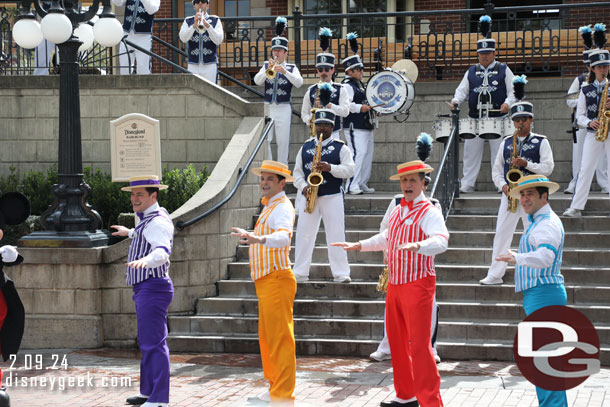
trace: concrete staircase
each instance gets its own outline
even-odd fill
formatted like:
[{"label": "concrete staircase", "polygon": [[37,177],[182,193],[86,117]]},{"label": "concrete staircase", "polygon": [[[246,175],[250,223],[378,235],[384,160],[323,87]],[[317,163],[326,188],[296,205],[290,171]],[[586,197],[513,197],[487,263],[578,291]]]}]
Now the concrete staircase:
[{"label": "concrete staircase", "polygon": [[[491,192],[463,195],[456,202],[447,222],[451,235],[449,251],[437,257],[437,300],[440,306],[438,349],[442,359],[512,360],[512,343],[517,323],[524,318],[520,294],[514,293],[513,270],[509,269],[502,286],[480,286],[477,281],[484,277],[491,259],[491,248],[500,196]],[[294,313],[298,355],[355,355],[364,356],[375,350],[383,334],[384,299],[376,290],[376,282],[382,267],[382,253],[348,253],[353,281],[350,285],[332,282],[326,254],[324,231],[318,233],[309,282],[298,285]],[[218,297],[201,298],[196,302],[194,315],[170,316],[170,348],[175,351],[220,352],[258,352],[257,331],[257,304],[254,287],[249,276],[247,246],[238,246],[235,261],[228,265],[228,279],[218,282]],[[586,216],[580,219],[562,218],[566,232],[562,271],[565,277],[569,305],[583,312],[596,325],[602,346],[602,364],[610,365],[610,224],[608,195],[593,193],[587,205]],[[369,237],[376,233],[391,196],[387,193],[361,196],[346,196],[346,220],[347,240],[353,241]],[[570,196],[558,194],[552,196],[551,205],[560,215],[570,203]],[[513,247],[517,247],[520,231],[513,240]]]}]

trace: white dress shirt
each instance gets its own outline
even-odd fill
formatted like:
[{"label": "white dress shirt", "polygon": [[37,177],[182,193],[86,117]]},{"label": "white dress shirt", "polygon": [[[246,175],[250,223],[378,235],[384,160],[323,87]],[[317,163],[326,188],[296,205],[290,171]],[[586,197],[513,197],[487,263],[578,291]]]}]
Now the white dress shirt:
[{"label": "white dress shirt", "polygon": [[[355,168],[355,164],[353,160],[351,151],[347,145],[343,145],[340,151],[340,164],[330,164],[331,168],[330,173],[333,177],[343,179],[351,178],[354,174]],[[308,184],[308,183],[303,171],[302,154],[302,145],[296,156],[295,162],[295,166],[293,170],[293,175],[294,179],[293,184],[301,192]],[[321,142],[323,147],[324,147],[331,142],[336,140],[331,137],[329,137]],[[313,140],[313,138],[309,138],[309,140]]]},{"label": "white dress shirt", "polygon": [[[549,245],[555,248],[560,248],[562,241],[562,231],[560,228],[560,223],[554,222],[550,219],[546,220],[542,220],[538,226],[533,229],[529,235],[529,244],[537,249],[526,253],[519,253],[515,254],[516,264],[538,269],[545,268],[552,266],[555,260],[557,254],[543,245]],[[547,203],[534,214],[533,217],[551,212],[550,205]]]},{"label": "white dress shirt", "polygon": [[[597,111],[595,119],[589,119],[587,116],[587,110],[586,99],[584,94],[581,89],[579,96],[577,105],[576,118],[577,124],[581,127],[586,128],[591,121],[597,119]],[[606,82],[600,82],[596,79],[593,84],[597,87],[599,93],[601,93]]]},{"label": "white dress shirt", "polygon": [[[468,99],[470,91],[468,77],[468,70],[467,70],[460,84],[456,90],[453,98],[451,103],[456,103],[459,105]],[[510,106],[517,101],[514,96],[513,87],[513,81],[514,75],[508,66],[506,68],[505,81],[507,96],[503,103],[505,103]],[[487,68],[484,68],[485,71],[493,71],[493,70],[499,62],[494,60]]]},{"label": "white dress shirt", "polygon": [[[339,97],[339,105],[330,103],[330,109],[336,116],[345,117],[349,116],[350,110],[349,99],[348,94],[346,90],[349,86],[343,86],[342,84],[338,84],[343,89],[337,90],[340,92]],[[310,99],[310,89],[315,85],[311,85],[305,93],[302,105],[301,116],[302,119],[305,124],[309,124],[312,115],[311,112],[312,105]],[[322,82],[318,82],[318,86],[322,84]],[[336,83],[330,82],[331,86]]]},{"label": "white dress shirt", "polygon": [[[151,246],[151,252],[141,260],[145,260],[147,264],[147,268],[154,268],[162,265],[169,261],[172,245],[172,240],[174,232],[174,228],[172,223],[167,221],[164,217],[157,216],[147,224],[143,231],[143,235],[146,240]],[[161,208],[158,203],[155,203],[148,208],[143,212],[144,218],[148,214],[154,211],[159,211]],[[135,229],[131,228],[128,234],[129,238],[132,238]]]},{"label": "white dress shirt", "polygon": [[[297,66],[295,65],[291,73],[286,67],[287,65],[285,61],[279,65],[283,67],[286,71],[284,75],[290,82],[294,87],[299,88],[303,83],[303,79]],[[254,81],[256,85],[260,86],[264,84],[266,79],[266,64],[264,64],[254,78]]]},{"label": "white dress shirt", "polygon": [[[210,28],[205,29],[207,31],[211,41],[218,46],[222,43],[224,37],[224,33],[222,24],[220,18],[218,18],[214,27],[210,25]],[[181,27],[179,34],[179,38],[183,43],[187,43],[191,39],[195,32],[196,28],[195,24],[189,26],[185,18]],[[207,12],[204,16],[205,20],[211,18]]]},{"label": "white dress shirt", "polygon": [[[445,252],[448,247],[449,232],[446,227],[442,213],[433,205],[422,218],[420,222],[420,227],[424,233],[429,237],[423,241],[417,242],[420,246],[416,253],[428,256],[433,256]],[[387,249],[388,228],[368,239],[360,241],[361,245],[361,251],[378,251]],[[414,203],[427,199],[422,191],[419,196],[414,199]],[[402,208],[402,215],[406,216],[408,209],[406,206]]]},{"label": "white dress shirt", "polygon": [[[525,168],[532,173],[546,176],[550,176],[554,168],[554,163],[553,154],[549,143],[545,136],[541,143],[539,152],[540,154],[540,163],[535,163],[528,160]],[[492,179],[497,189],[500,189],[507,184],[504,174],[504,143],[507,138],[512,138],[512,136],[508,136],[503,141],[496,156],[492,170]],[[538,134],[530,133],[533,136],[539,136]],[[522,141],[526,138],[519,137],[520,141]]]},{"label": "white dress shirt", "polygon": [[[575,78],[570,87],[568,91],[568,95],[578,94],[580,93],[581,85],[579,81],[580,74],[579,76]],[[567,98],[566,101],[567,106],[573,109],[577,108],[578,101],[578,97],[574,98]],[[582,86],[585,86],[589,83],[585,80],[584,82],[583,80]]]}]

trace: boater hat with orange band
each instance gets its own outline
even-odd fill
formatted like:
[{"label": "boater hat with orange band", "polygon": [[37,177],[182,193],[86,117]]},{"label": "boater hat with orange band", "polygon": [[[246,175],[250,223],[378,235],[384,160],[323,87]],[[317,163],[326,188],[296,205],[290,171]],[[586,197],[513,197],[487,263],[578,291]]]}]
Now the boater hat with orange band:
[{"label": "boater hat with orange band", "polygon": [[251,171],[254,175],[260,176],[262,172],[273,173],[285,177],[286,182],[293,182],[294,180],[290,173],[288,166],[282,163],[270,160],[264,160],[259,168],[252,168]]},{"label": "boater hat with orange band", "polygon": [[397,168],[398,173],[388,178],[391,180],[399,180],[402,176],[420,172],[427,173],[431,173],[434,169],[420,160],[415,160],[398,165]]}]

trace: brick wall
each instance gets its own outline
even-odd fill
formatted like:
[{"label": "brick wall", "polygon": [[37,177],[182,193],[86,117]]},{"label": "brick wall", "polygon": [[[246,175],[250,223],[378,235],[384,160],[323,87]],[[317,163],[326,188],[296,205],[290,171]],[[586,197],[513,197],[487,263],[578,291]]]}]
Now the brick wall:
[{"label": "brick wall", "polygon": [[271,10],[271,15],[274,16],[286,16],[288,13],[288,4],[286,0],[266,0],[266,7],[270,8]]}]

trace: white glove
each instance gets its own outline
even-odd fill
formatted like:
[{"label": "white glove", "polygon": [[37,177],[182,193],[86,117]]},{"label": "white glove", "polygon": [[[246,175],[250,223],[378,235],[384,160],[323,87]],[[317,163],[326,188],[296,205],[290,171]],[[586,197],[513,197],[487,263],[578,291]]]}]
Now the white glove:
[{"label": "white glove", "polygon": [[4,263],[11,263],[16,261],[18,257],[18,253],[16,249],[16,246],[5,245],[5,246],[0,247],[0,255]]}]

